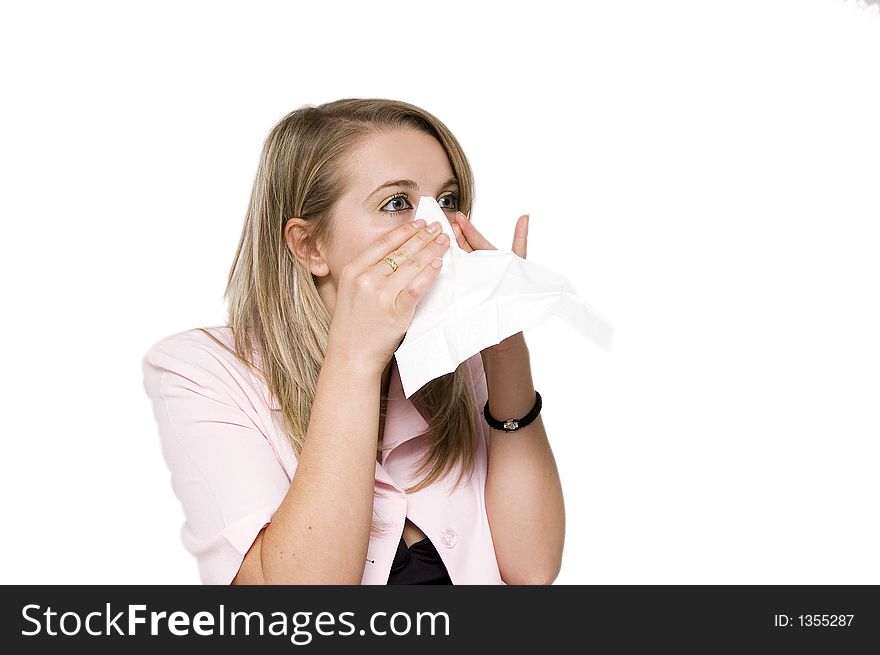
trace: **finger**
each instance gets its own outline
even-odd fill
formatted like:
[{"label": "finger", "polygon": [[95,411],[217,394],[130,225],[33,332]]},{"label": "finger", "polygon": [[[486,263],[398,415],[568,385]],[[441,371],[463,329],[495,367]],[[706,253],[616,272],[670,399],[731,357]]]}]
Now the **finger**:
[{"label": "finger", "polygon": [[411,258],[392,275],[388,276],[386,284],[391,285],[391,294],[395,299],[395,307],[400,311],[412,314],[415,306],[428,290],[442,267],[442,257],[450,243],[448,235],[441,232],[428,246]]},{"label": "finger", "polygon": [[472,252],[473,250],[470,245],[464,237],[460,227],[457,223],[453,223],[452,228],[456,238],[456,241],[460,248],[467,252]]},{"label": "finger", "polygon": [[512,251],[519,256],[524,259],[526,258],[528,229],[529,215],[525,213],[525,215],[520,216],[515,227],[512,247]]},{"label": "finger", "polygon": [[464,236],[474,250],[487,249],[496,249],[473,225],[461,212],[456,212],[456,220],[461,229]]},{"label": "finger", "polygon": [[380,262],[387,270],[385,276],[394,297],[413,278],[420,272],[437,256],[441,256],[449,246],[449,235],[439,230],[437,233],[433,234],[425,246],[401,261],[396,271],[392,271],[385,262]]},{"label": "finger", "polygon": [[403,224],[377,238],[365,249],[353,258],[348,265],[354,270],[361,271],[367,269],[409,240],[414,236],[425,230],[425,222],[422,218],[418,220]]},{"label": "finger", "polygon": [[392,251],[385,253],[373,263],[370,269],[380,272],[386,277],[394,273],[395,269],[388,264],[384,257],[391,257],[398,266],[403,265],[431,243],[443,231],[438,222],[436,221],[419,230],[404,243]]}]

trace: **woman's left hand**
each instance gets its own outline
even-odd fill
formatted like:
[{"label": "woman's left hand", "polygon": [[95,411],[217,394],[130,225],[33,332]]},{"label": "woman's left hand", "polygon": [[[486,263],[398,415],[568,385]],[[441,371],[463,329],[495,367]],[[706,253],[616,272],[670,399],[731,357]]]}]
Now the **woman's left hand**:
[{"label": "woman's left hand", "polygon": [[[457,211],[451,222],[458,246],[468,253],[477,250],[497,250],[470,222],[461,211]],[[511,250],[522,259],[526,259],[529,215],[525,214],[519,217],[515,226]],[[518,332],[497,344],[484,349],[483,353],[491,352],[496,353],[502,352],[511,347],[523,337],[522,332]]]}]

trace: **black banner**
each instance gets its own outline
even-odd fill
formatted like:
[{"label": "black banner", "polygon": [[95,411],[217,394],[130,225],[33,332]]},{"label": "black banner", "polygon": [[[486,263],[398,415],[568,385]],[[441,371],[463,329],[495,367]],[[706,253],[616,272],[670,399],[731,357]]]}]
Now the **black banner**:
[{"label": "black banner", "polygon": [[713,652],[719,648],[767,649],[759,652],[861,652],[880,643],[880,603],[876,586],[547,586],[543,587],[483,586],[436,587],[420,586],[284,586],[262,587],[178,586],[5,586],[2,601],[2,645],[7,653],[30,647],[41,654],[83,647],[90,653],[115,653],[128,646],[161,647],[165,653],[225,642],[266,652],[338,652],[342,649],[368,648],[391,652],[449,653],[451,648],[470,650],[484,645],[517,653],[529,650],[589,652],[591,648],[612,646],[616,652],[644,652],[646,644],[650,650]]}]

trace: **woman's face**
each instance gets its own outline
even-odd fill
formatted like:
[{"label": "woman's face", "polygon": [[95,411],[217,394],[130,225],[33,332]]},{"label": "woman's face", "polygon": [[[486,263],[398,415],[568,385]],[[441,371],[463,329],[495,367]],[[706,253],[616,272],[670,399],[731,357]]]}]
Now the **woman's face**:
[{"label": "woman's face", "polygon": [[332,242],[321,249],[321,259],[311,263],[310,268],[316,277],[319,292],[332,318],[340,274],[344,266],[381,235],[402,224],[413,220],[419,197],[423,195],[435,198],[452,224],[455,211],[459,208],[458,186],[445,151],[434,137],[415,130],[397,130],[392,132],[373,135],[350,154],[348,164],[353,178],[349,191],[338,200],[333,209]]}]

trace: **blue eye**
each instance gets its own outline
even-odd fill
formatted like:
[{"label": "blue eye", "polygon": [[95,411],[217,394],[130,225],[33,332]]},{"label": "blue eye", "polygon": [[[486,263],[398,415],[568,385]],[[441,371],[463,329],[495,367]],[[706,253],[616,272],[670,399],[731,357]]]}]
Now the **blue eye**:
[{"label": "blue eye", "polygon": [[387,213],[394,214],[400,213],[408,209],[412,209],[412,206],[407,202],[405,194],[398,194],[392,197],[381,207],[385,207],[392,203],[396,203],[398,201],[402,201],[406,203],[407,207],[396,209],[387,210],[381,208],[379,210]]},{"label": "blue eye", "polygon": [[[459,209],[458,202],[458,196],[455,192],[439,197],[438,202],[442,209],[457,210]],[[453,199],[453,206],[444,206],[442,201],[447,199]]]}]

